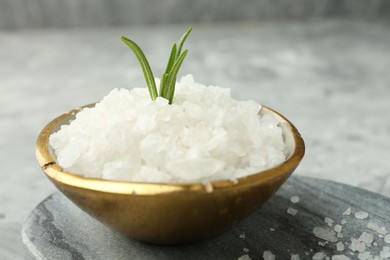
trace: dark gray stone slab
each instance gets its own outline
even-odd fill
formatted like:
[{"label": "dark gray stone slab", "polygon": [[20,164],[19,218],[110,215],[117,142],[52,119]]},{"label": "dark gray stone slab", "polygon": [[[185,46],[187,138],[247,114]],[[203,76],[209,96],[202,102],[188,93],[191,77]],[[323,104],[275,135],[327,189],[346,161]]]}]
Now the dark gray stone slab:
[{"label": "dark gray stone slab", "polygon": [[[336,255],[343,255],[355,260],[360,252],[350,248],[353,239],[358,239],[364,231],[373,236],[372,242],[363,238],[364,248],[359,250],[387,259],[386,253],[390,246],[390,198],[386,197],[357,188],[333,182],[305,177],[291,177],[268,202],[243,221],[216,237],[199,243],[177,247],[164,247],[147,244],[127,238],[96,221],[76,207],[60,193],[54,193],[37,206],[30,214],[23,227],[22,236],[27,257],[33,259],[236,259],[246,254],[253,259],[261,259],[265,251],[270,251],[279,259],[290,259],[291,255],[298,254],[301,259],[311,259],[316,253],[320,252],[329,257]],[[333,238],[328,241],[315,236],[313,230],[317,227],[333,231]],[[299,197],[299,202],[293,203],[291,198],[295,196]],[[342,226],[340,233],[332,230],[338,230],[336,224]],[[288,213],[292,208],[297,211],[295,215]],[[345,248],[337,250],[337,243]]]}]

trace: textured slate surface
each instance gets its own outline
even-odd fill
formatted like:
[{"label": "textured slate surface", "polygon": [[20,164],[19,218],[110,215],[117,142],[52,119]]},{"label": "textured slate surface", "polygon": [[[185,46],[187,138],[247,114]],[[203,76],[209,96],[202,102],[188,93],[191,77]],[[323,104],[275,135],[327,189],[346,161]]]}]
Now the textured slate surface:
[{"label": "textured slate surface", "polygon": [[[290,259],[291,255],[298,253],[301,259],[311,259],[315,253],[321,252],[328,256],[344,254],[352,259],[356,258],[359,252],[348,249],[352,238],[358,238],[364,231],[373,235],[374,242],[367,244],[367,249],[373,255],[379,255],[386,244],[384,237],[385,233],[367,228],[368,223],[375,223],[390,232],[390,199],[361,189],[333,182],[304,177],[292,177],[282,187],[268,202],[243,221],[216,237],[199,243],[177,247],[164,247],[146,244],[127,238],[99,223],[84,213],[58,192],[50,196],[34,209],[24,224],[22,235],[26,253],[33,259],[236,259],[241,256],[247,254],[253,259],[261,259],[265,250],[269,250],[279,259]],[[335,225],[343,223],[337,242],[342,242],[345,247],[342,251],[336,251],[336,241],[328,242],[317,237],[313,233],[313,228],[318,227],[333,230]],[[355,212],[368,212],[367,218],[359,219],[355,217]],[[288,208],[295,208],[297,212],[294,216],[287,213]],[[291,202],[291,196],[298,196],[300,200],[297,204]],[[348,208],[351,208],[351,215],[342,215]],[[334,222],[325,221],[325,217],[331,218]]]}]

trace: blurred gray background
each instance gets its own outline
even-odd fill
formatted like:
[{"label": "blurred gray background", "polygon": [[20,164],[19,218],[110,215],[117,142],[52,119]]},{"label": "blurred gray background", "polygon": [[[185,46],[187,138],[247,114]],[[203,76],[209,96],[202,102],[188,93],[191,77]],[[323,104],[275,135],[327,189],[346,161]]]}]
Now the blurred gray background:
[{"label": "blurred gray background", "polygon": [[243,100],[252,99],[276,109],[290,119],[300,131],[306,143],[306,156],[294,174],[327,179],[352,185],[390,196],[390,120],[388,114],[390,107],[390,0],[253,0],[243,1],[169,0],[165,1],[83,0],[0,0],[0,259],[23,259],[20,231],[24,220],[36,205],[56,189],[42,173],[35,158],[34,143],[39,132],[50,120],[72,108],[98,101],[115,87],[137,87],[145,85],[139,65],[129,49],[118,39],[122,34],[131,38],[141,45],[149,59],[156,76],[160,75],[165,65],[172,41],[176,41],[190,24],[194,29],[186,45],[190,52],[181,70],[181,75],[190,73],[201,83],[231,88],[233,97]]},{"label": "blurred gray background", "polygon": [[85,27],[136,25],[148,25],[180,23],[250,22],[297,20],[304,20],[316,18],[351,18],[368,20],[384,18],[388,20],[390,12],[390,2],[386,0],[247,0],[243,1],[235,0],[217,0],[213,1],[201,0],[167,0],[163,1],[153,0],[142,1],[138,0],[50,0],[0,0],[0,29],[10,30],[32,28],[52,28]]}]

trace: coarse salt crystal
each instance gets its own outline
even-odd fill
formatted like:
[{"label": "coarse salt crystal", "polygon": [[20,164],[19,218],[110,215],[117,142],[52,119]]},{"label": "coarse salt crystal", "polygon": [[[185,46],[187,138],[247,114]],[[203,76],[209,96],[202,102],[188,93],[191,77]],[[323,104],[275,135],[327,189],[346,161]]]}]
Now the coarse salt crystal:
[{"label": "coarse salt crystal", "polygon": [[312,260],[321,260],[325,258],[326,256],[326,254],[321,252],[318,252],[314,254],[312,258]]},{"label": "coarse salt crystal", "polygon": [[191,75],[187,75],[177,83],[174,103],[168,106],[168,100],[161,97],[152,102],[147,88],[115,89],[92,108],[86,108],[76,114],[76,118],[68,125],[63,125],[60,130],[50,136],[49,142],[55,153],[57,162],[66,170],[86,177],[139,182],[198,182],[226,179],[237,179],[275,166],[283,162],[288,155],[279,120],[269,114],[258,114],[262,106],[253,101],[238,101],[231,98],[229,90],[217,87],[209,87],[196,83]]},{"label": "coarse salt crystal", "polygon": [[390,234],[388,234],[384,237],[384,241],[389,244],[390,244]]},{"label": "coarse salt crystal", "polygon": [[364,241],[359,241],[359,240],[355,238],[351,238],[351,243],[349,247],[352,251],[364,252],[366,249],[366,245]]},{"label": "coarse salt crystal", "polygon": [[342,229],[342,226],[338,224],[337,223],[334,227],[334,231],[338,233],[340,233]]},{"label": "coarse salt crystal", "polygon": [[239,238],[241,239],[245,239],[246,236],[245,233],[241,233],[243,234],[240,234]]},{"label": "coarse salt crystal", "polygon": [[291,202],[294,203],[298,203],[300,200],[301,199],[297,196],[292,196],[290,199]]},{"label": "coarse salt crystal", "polygon": [[275,260],[275,256],[276,255],[272,254],[272,252],[267,250],[268,251],[264,251],[263,254],[263,259],[266,260]]},{"label": "coarse salt crystal", "polygon": [[362,252],[358,254],[358,258],[361,260],[369,260],[373,259],[372,254],[371,256],[370,252],[365,251],[367,252]]},{"label": "coarse salt crystal", "polygon": [[248,254],[244,254],[246,255],[243,255],[236,259],[239,260],[251,260],[251,259]]},{"label": "coarse salt crystal", "polygon": [[374,222],[371,222],[371,221],[367,223],[367,228],[371,229],[371,230],[375,231],[379,234],[381,235],[385,235],[387,232],[385,227],[383,225],[382,227],[378,224]]},{"label": "coarse salt crystal", "polygon": [[331,259],[334,260],[350,260],[350,258],[344,255],[333,255]]},{"label": "coarse salt crystal", "polygon": [[366,212],[356,212],[355,214],[355,218],[360,219],[366,219],[368,217],[368,213]]},{"label": "coarse salt crystal", "polygon": [[351,208],[350,207],[346,209],[342,214],[343,215],[350,215],[351,213]]},{"label": "coarse salt crystal", "polygon": [[290,260],[300,260],[299,254],[295,254],[291,255],[291,256]]},{"label": "coarse salt crystal", "polygon": [[334,220],[328,217],[325,217],[325,222],[329,225],[327,226],[332,226],[334,221]]},{"label": "coarse salt crystal", "polygon": [[248,248],[243,248],[243,251],[247,253],[250,251]]},{"label": "coarse salt crystal", "polygon": [[297,209],[289,207],[287,210],[287,213],[294,216],[296,215],[298,211],[297,210]]},{"label": "coarse salt crystal", "polygon": [[339,251],[343,251],[345,249],[344,245],[341,241],[337,243],[336,246],[336,250]]},{"label": "coarse salt crystal", "polygon": [[386,246],[384,247],[383,248],[381,252],[380,250],[380,256],[384,259],[389,258],[390,256],[390,247]]},{"label": "coarse salt crystal", "polygon": [[317,237],[322,239],[326,241],[333,242],[337,242],[338,240],[336,236],[336,233],[332,230],[328,230],[321,227],[315,227],[313,230],[314,235]]}]

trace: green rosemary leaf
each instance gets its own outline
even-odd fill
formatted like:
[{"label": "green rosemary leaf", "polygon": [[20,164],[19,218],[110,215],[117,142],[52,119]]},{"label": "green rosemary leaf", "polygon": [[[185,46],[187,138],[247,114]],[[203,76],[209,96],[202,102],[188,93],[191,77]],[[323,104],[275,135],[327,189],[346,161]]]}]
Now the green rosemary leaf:
[{"label": "green rosemary leaf", "polygon": [[143,71],[144,75],[152,101],[156,99],[158,95],[155,82],[154,77],[149,64],[143,52],[137,44],[123,36],[122,35],[121,39],[134,53],[138,60],[140,64]]},{"label": "green rosemary leaf", "polygon": [[193,28],[191,27],[189,27],[187,31],[184,33],[179,42],[177,50],[176,57],[178,58],[181,53],[182,47],[187,38],[191,32]]},{"label": "green rosemary leaf", "polygon": [[166,74],[170,73],[170,71],[176,59],[177,47],[176,43],[174,43],[172,47],[170,55],[167,66],[165,71],[165,75]]},{"label": "green rosemary leaf", "polygon": [[160,80],[160,83],[159,96],[164,97],[166,93],[166,85],[167,79],[169,76],[169,74],[165,73],[163,73]]},{"label": "green rosemary leaf", "polygon": [[165,83],[167,79],[171,69],[176,59],[176,56],[177,46],[175,42],[172,47],[168,62],[166,68],[165,72],[162,76],[161,78],[160,85],[159,95],[163,97],[165,96],[166,92],[166,85]]},{"label": "green rosemary leaf", "polygon": [[163,88],[166,88],[166,95],[163,97],[169,100],[169,104],[172,104],[175,88],[175,86],[177,74],[188,52],[188,50],[185,50],[177,59],[174,64],[172,68],[166,83],[165,82],[166,86]]}]

